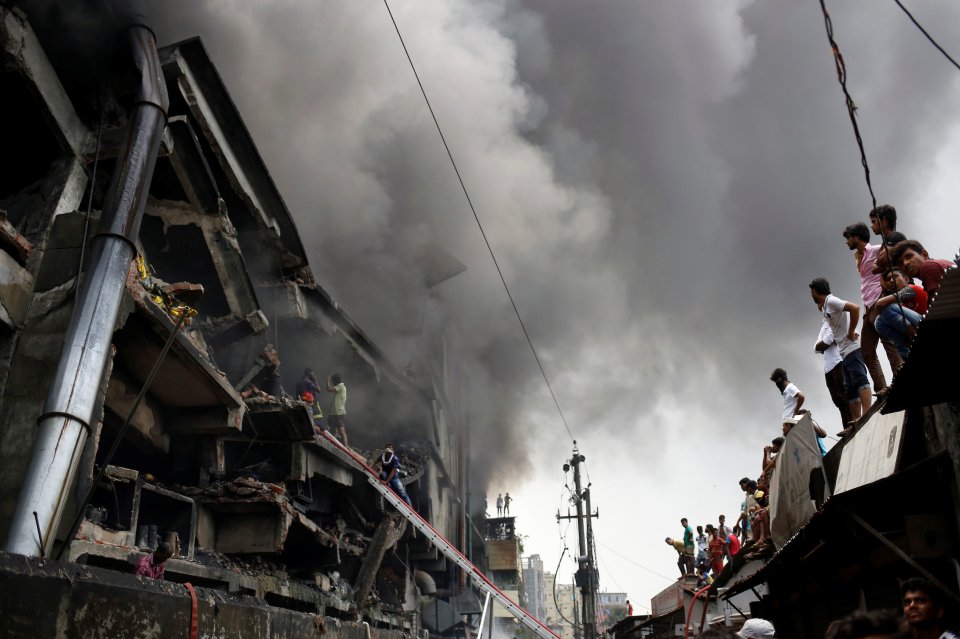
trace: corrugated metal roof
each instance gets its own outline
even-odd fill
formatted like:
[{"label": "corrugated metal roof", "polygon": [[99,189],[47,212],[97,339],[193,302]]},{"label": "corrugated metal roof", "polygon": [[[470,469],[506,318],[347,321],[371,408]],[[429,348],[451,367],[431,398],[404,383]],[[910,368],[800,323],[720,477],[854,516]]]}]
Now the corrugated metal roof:
[{"label": "corrugated metal roof", "polygon": [[944,402],[960,402],[960,385],[956,371],[960,361],[960,269],[952,268],[947,271],[940,288],[920,326],[910,354],[903,366],[896,374],[881,412],[885,414]]}]

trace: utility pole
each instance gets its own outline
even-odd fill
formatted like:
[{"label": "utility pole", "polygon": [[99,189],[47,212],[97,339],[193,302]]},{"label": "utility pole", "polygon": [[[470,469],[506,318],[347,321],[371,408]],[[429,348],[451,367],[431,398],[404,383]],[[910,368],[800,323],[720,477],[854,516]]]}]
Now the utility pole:
[{"label": "utility pole", "polygon": [[575,581],[581,592],[581,600],[583,639],[596,639],[596,595],[599,578],[594,562],[592,519],[599,514],[591,512],[590,503],[589,484],[585,490],[581,482],[580,465],[586,458],[580,454],[574,441],[572,458],[563,467],[566,473],[572,466],[574,473],[576,515],[561,516],[558,511],[557,520],[577,518],[579,548],[578,565]]}]

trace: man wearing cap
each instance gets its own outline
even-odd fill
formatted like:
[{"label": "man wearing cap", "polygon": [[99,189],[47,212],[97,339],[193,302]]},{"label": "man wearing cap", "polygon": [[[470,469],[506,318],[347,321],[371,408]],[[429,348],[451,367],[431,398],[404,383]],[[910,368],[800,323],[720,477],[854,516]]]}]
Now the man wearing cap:
[{"label": "man wearing cap", "polygon": [[753,639],[772,639],[776,637],[774,626],[771,622],[763,619],[748,619],[740,630],[736,635],[737,637]]},{"label": "man wearing cap", "polygon": [[400,463],[397,455],[395,455],[392,444],[387,444],[382,455],[379,459],[378,467],[379,471],[378,475],[385,485],[389,485],[394,492],[412,508],[412,503],[399,478]]}]

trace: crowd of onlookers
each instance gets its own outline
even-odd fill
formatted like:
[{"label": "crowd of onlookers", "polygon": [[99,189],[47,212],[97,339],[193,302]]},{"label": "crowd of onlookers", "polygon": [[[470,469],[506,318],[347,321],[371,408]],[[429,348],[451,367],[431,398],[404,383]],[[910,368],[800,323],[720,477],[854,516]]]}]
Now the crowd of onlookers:
[{"label": "crowd of onlookers", "polygon": [[[943,598],[939,590],[926,580],[914,578],[905,580],[901,586],[901,608],[870,611],[859,610],[832,622],[827,629],[824,639],[960,639],[953,629],[957,621],[951,614],[951,607]],[[704,639],[729,639],[737,637],[747,639],[776,639],[776,630],[772,622],[754,617],[746,621],[738,632],[726,627],[713,627],[698,635]]]},{"label": "crowd of onlookers", "polygon": [[[840,412],[843,424],[840,437],[848,435],[853,425],[872,405],[873,397],[882,397],[887,391],[887,382],[877,354],[878,345],[882,345],[892,370],[895,374],[909,355],[912,342],[930,302],[939,289],[947,270],[956,266],[955,261],[930,258],[923,245],[897,231],[897,210],[891,205],[882,205],[869,212],[869,228],[863,221],[850,224],[841,232],[848,249],[852,251],[860,281],[860,302],[835,295],[827,278],[819,277],[809,283],[810,294],[822,314],[822,323],[814,350],[824,356],[825,381],[833,402]],[[871,245],[871,232],[880,240]]]},{"label": "crowd of onlookers", "polygon": [[[882,345],[894,375],[908,358],[914,337],[948,270],[957,266],[955,261],[931,258],[921,243],[897,232],[897,212],[893,206],[883,204],[869,212],[869,226],[862,221],[847,226],[841,235],[852,252],[860,279],[860,301],[849,301],[834,294],[827,279],[819,277],[809,282],[810,295],[823,316],[813,351],[823,355],[825,382],[832,401],[840,413],[842,427],[837,437],[848,437],[859,419],[870,409],[875,398],[883,398],[889,388],[876,351]],[[744,494],[740,514],[733,527],[726,526],[723,514],[718,523],[696,526],[696,535],[684,517],[682,539],[666,538],[666,543],[676,549],[681,575],[696,575],[700,586],[708,585],[740,553],[748,559],[767,557],[774,552],[769,521],[770,480],[785,436],[806,414],[804,393],[790,380],[785,370],[777,367],[770,376],[780,392],[783,401],[782,434],[764,447],[761,471],[756,480],[744,476],[739,483]],[[849,633],[879,617],[870,615],[847,619],[831,637],[869,636]],[[810,417],[821,455],[826,455],[826,431]],[[905,619],[911,619],[905,594]],[[880,240],[871,245],[871,232]]]},{"label": "crowd of onlookers", "polygon": [[711,523],[696,526],[696,536],[686,517],[680,520],[683,532],[682,539],[665,538],[666,543],[675,549],[678,555],[677,565],[682,576],[697,575],[699,586],[712,584],[715,577],[722,571],[724,566],[740,553],[743,546],[742,535],[741,517],[732,528],[727,525],[725,515],[720,514],[716,527]]}]

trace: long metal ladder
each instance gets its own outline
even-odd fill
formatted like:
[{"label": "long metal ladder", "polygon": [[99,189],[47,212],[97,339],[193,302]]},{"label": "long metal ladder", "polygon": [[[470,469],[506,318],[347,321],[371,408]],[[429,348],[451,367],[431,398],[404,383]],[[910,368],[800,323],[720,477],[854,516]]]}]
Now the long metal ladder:
[{"label": "long metal ladder", "polygon": [[458,550],[437,532],[427,521],[411,508],[386,485],[379,478],[376,472],[367,465],[366,461],[344,446],[329,433],[323,432],[323,439],[317,440],[321,445],[358,470],[364,472],[367,480],[390,504],[420,532],[445,556],[473,577],[473,582],[479,589],[492,598],[526,627],[533,632],[541,639],[559,639],[558,635],[542,622],[509,598]]}]

